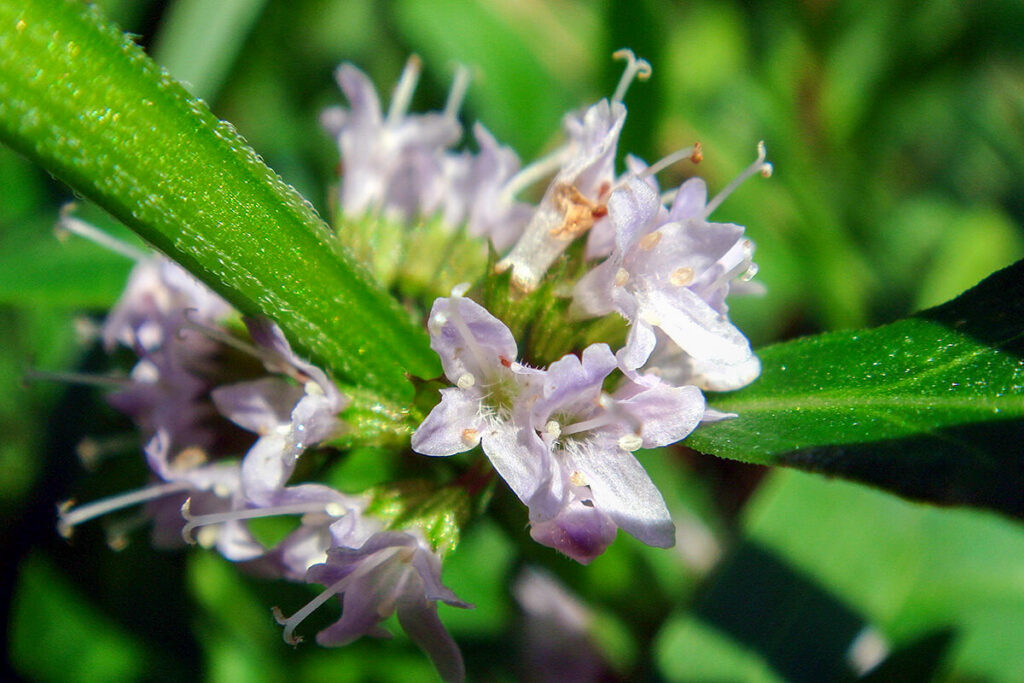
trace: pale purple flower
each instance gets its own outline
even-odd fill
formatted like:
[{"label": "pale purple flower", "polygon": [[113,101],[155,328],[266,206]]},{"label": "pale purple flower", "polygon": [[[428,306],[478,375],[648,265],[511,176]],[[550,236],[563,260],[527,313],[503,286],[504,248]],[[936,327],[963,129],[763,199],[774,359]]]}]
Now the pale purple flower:
[{"label": "pale purple flower", "polygon": [[603,99],[581,112],[568,115],[563,122],[569,143],[552,158],[561,162],[560,167],[521,237],[508,255],[497,264],[496,272],[511,270],[511,282],[524,293],[534,290],[549,268],[574,239],[607,220],[607,200],[615,182],[614,166],[619,136],[626,117],[626,109],[622,101],[629,86],[635,78],[646,79],[651,73],[650,63],[636,57],[630,50],[619,50],[612,57],[627,60],[627,65],[611,100]]},{"label": "pale purple flower", "polygon": [[108,350],[119,344],[132,349],[139,357],[125,389],[108,394],[107,399],[113,406],[133,419],[147,442],[163,429],[178,447],[195,446],[208,450],[214,447],[223,430],[207,397],[218,371],[218,355],[224,347],[205,330],[219,329],[222,322],[234,312],[230,305],[176,264],[158,254],[138,261],[121,297],[104,322],[101,335]]},{"label": "pale purple flower", "polygon": [[519,667],[525,679],[538,682],[589,681],[617,680],[603,655],[594,634],[598,622],[593,611],[556,579],[545,571],[527,566],[518,576],[513,587],[513,593],[523,613],[522,660]]},{"label": "pale purple flower", "polygon": [[[584,257],[588,260],[594,260],[607,257],[613,252],[615,244],[615,225],[612,220],[606,218],[596,222],[589,232]],[[630,179],[639,179],[648,184],[656,193],[658,189],[658,184],[655,176],[644,161],[630,154],[625,159],[627,170],[615,183],[614,188],[625,185]]]},{"label": "pale purple flower", "polygon": [[618,397],[605,396],[600,388],[617,363],[607,344],[596,344],[586,348],[581,359],[570,355],[552,364],[547,371],[526,368],[515,362],[516,344],[507,328],[478,304],[459,296],[436,300],[430,318],[431,345],[440,356],[446,375],[457,387],[441,390],[442,399],[412,436],[412,448],[422,454],[440,456],[466,451],[480,443],[493,466],[530,510],[531,533],[535,539],[585,563],[602,553],[621,527],[647,544],[667,547],[673,543],[673,524],[660,494],[632,453],[635,449],[670,444],[686,436],[697,425],[704,411],[704,400],[696,387],[672,388],[651,377],[637,378],[645,384],[629,383]]},{"label": "pale purple flower", "polygon": [[312,566],[306,574],[306,581],[327,586],[326,590],[288,619],[275,609],[275,616],[284,627],[284,639],[295,644],[302,639],[293,634],[299,623],[333,596],[341,595],[342,615],[338,621],[317,634],[316,641],[323,646],[344,646],[364,636],[389,637],[390,633],[379,625],[383,620],[397,612],[398,620],[408,636],[428,654],[442,678],[447,681],[462,681],[465,675],[461,653],[437,615],[437,601],[464,608],[471,607],[441,583],[441,561],[417,531],[380,531],[355,547],[341,545],[330,548],[325,563]]},{"label": "pale purple flower", "polygon": [[607,214],[606,201],[615,179],[614,164],[618,140],[626,115],[626,108],[618,101],[601,100],[581,114],[567,116],[565,125],[570,141],[564,153],[565,160],[541,200],[523,234],[510,253],[497,264],[498,272],[511,269],[513,283],[522,291],[532,291],[554,261],[572,241],[590,229]]},{"label": "pale purple flower", "polygon": [[244,458],[242,466],[242,483],[247,499],[258,505],[273,505],[274,498],[290,477],[300,455],[305,449],[318,445],[339,432],[343,426],[337,415],[348,405],[348,400],[322,370],[295,355],[280,329],[271,322],[248,320],[248,326],[253,340],[262,351],[261,357],[269,370],[288,376],[275,376],[219,387],[210,393],[220,413],[244,429],[260,435]]},{"label": "pale purple flower", "polygon": [[108,350],[119,344],[134,350],[140,355],[157,349],[181,335],[186,335],[190,343],[201,347],[210,346],[214,342],[193,330],[188,330],[188,323],[211,325],[219,323],[233,313],[232,306],[175,263],[160,255],[153,255],[138,262],[131,272],[125,290],[106,318],[102,328],[102,337]]},{"label": "pale purple flower", "polygon": [[389,110],[384,116],[375,89],[366,75],[350,64],[344,64],[336,71],[336,78],[349,103],[349,109],[334,108],[326,111],[322,119],[324,126],[337,138],[343,166],[340,195],[342,211],[356,217],[376,211],[407,221],[419,215],[429,215],[439,209],[448,190],[444,172],[444,152],[461,138],[462,130],[456,116],[466,86],[466,77],[460,72],[444,112],[410,115],[407,110],[420,73],[421,61],[415,56],[410,58],[392,96]]},{"label": "pale purple flower", "polygon": [[654,354],[659,330],[684,354],[676,360],[677,366],[687,370],[676,380],[718,390],[738,388],[755,378],[760,370],[747,339],[728,319],[725,301],[732,279],[752,273],[752,243],[743,237],[742,226],[706,222],[706,186],[699,178],[688,181],[679,189],[672,208],[666,212],[656,191],[647,183],[635,177],[613,193],[608,207],[615,230],[615,247],[610,257],[583,277],[574,289],[574,303],[585,315],[596,316],[617,312],[630,322],[630,335],[620,357],[626,370],[641,368]]},{"label": "pale purple flower", "polygon": [[534,486],[544,473],[543,463],[530,461],[516,453],[517,442],[529,423],[529,407],[538,392],[537,380],[543,373],[516,363],[517,348],[514,338],[506,326],[477,303],[461,296],[435,299],[428,321],[432,347],[439,355],[446,376],[456,387],[441,390],[441,400],[412,436],[412,449],[424,455],[445,456],[469,450],[481,443],[498,473],[517,491]]},{"label": "pale purple flower", "polygon": [[532,421],[539,438],[532,442],[531,457],[540,457],[551,465],[550,477],[529,498],[532,537],[586,564],[602,552],[614,537],[614,530],[620,527],[646,544],[669,548],[674,542],[674,526],[662,496],[632,453],[640,448],[650,448],[674,443],[689,434],[701,420],[705,406],[702,394],[696,387],[671,387],[652,377],[637,377],[638,382],[628,381],[611,397],[601,391],[605,379],[616,367],[616,359],[606,344],[596,344],[585,349],[581,359],[570,355],[552,364],[545,373],[542,395],[532,407]]},{"label": "pale purple flower", "polygon": [[521,235],[533,212],[531,205],[516,201],[508,189],[519,168],[519,158],[511,148],[500,145],[491,133],[481,124],[476,123],[473,130],[480,151],[475,154],[464,152],[446,157],[446,171],[449,186],[444,201],[444,218],[446,225],[457,226],[465,223],[469,235],[489,238],[498,252],[505,252]]},{"label": "pale purple flower", "polygon": [[[153,520],[153,544],[164,547],[180,545],[185,522],[180,511],[187,499],[202,514],[216,514],[228,511],[240,504],[241,499],[239,466],[237,462],[209,462],[202,450],[195,447],[177,448],[166,431],[161,430],[144,446],[146,461],[158,481],[145,487],[75,507],[65,506],[61,507],[58,527],[62,535],[69,536],[73,527],[90,520],[128,507],[145,503],[147,512]],[[220,552],[231,559],[246,560],[261,554],[262,548],[241,526],[227,526],[203,539],[205,545],[216,546]]]}]

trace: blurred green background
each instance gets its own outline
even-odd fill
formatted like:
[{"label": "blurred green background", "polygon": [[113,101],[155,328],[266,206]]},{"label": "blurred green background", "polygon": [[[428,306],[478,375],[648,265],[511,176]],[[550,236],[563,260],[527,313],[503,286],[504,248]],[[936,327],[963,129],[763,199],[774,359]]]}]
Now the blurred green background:
[{"label": "blurred green background", "polygon": [[[636,2],[249,0],[105,0],[101,8],[242,133],[271,166],[326,215],[338,152],[316,122],[322,108],[345,102],[331,79],[334,67],[346,59],[365,69],[386,97],[410,52],[424,57],[425,73],[413,105],[440,107],[457,63],[474,69],[463,122],[479,120],[527,161],[557,143],[562,114],[610,93],[622,69],[609,54],[627,45],[655,66],[651,81],[632,86],[622,148],[650,161],[700,139],[706,156],[698,170],[715,192],[754,158],[756,141],[765,140],[776,175],[747,182],[714,216],[749,226],[767,295],[735,302],[734,317],[757,345],[818,331],[880,324],[949,298],[1024,255],[1024,9],[1020,0],[954,1]],[[650,453],[645,461],[680,521],[680,543],[671,552],[646,548],[624,536],[587,569],[534,545],[492,521],[477,523],[445,567],[445,581],[477,610],[442,609],[442,617],[463,647],[472,680],[551,680],[567,664],[615,680],[847,680],[880,659],[876,680],[1024,681],[1024,525],[989,513],[924,507],[855,485],[728,463],[681,450]],[[102,354],[83,338],[119,294],[130,264],[76,238],[58,240],[51,227],[72,193],[5,148],[0,151],[0,480],[9,674],[35,680],[394,681],[431,680],[430,663],[399,633],[395,642],[362,641],[343,650],[285,646],[269,612],[273,604],[289,613],[313,594],[305,588],[250,579],[211,553],[152,551],[142,528],[120,552],[107,548],[101,522],[84,528],[69,545],[54,531],[55,504],[73,496],[82,501],[138,486],[146,478],[127,424],[105,407],[93,389],[20,381],[26,369],[103,371]],[[525,566],[543,566],[575,595],[576,632],[516,603],[510,588]],[[104,454],[87,469],[78,458],[84,441]],[[694,170],[681,164],[661,175],[666,188]],[[86,206],[83,215],[116,231],[110,220]]]}]

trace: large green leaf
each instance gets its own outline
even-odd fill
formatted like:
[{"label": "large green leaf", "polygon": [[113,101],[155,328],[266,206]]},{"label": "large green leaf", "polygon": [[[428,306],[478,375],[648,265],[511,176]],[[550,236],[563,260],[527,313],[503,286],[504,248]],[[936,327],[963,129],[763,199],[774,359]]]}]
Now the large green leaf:
[{"label": "large green leaf", "polygon": [[248,313],[266,315],[276,320],[294,342],[335,371],[393,396],[411,393],[404,374],[439,375],[438,361],[427,345],[426,336],[335,242],[311,207],[260,160],[229,124],[217,120],[207,107],[164,73],[135,44],[82,3],[68,0],[0,0],[0,138],[106,209]]},{"label": "large green leaf", "polygon": [[[678,610],[665,624],[657,640],[656,655],[664,677],[673,681],[734,680],[852,680],[851,662],[862,670],[884,657],[875,680],[953,680],[1018,681],[1024,658],[1024,534],[1016,522],[983,511],[922,506],[865,487],[779,469],[762,484],[743,514],[744,539],[700,594],[692,610]],[[939,667],[943,676],[928,675]]]},{"label": "large green leaf", "polygon": [[687,443],[702,452],[758,463],[784,465],[865,481],[911,497],[943,503],[983,506],[1024,517],[1024,261],[998,272],[950,303],[872,330],[826,334],[768,347],[759,353],[765,369],[760,379],[746,389],[712,401],[716,408],[737,413],[739,417],[702,428]]}]

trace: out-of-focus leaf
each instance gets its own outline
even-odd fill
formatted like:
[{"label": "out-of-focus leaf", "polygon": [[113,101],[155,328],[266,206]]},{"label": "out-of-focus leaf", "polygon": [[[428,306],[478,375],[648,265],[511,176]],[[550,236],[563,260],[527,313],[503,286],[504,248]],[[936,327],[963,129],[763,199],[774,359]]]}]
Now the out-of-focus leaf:
[{"label": "out-of-focus leaf", "polygon": [[21,503],[43,466],[39,451],[49,432],[48,425],[54,397],[62,387],[55,383],[36,383],[26,386],[22,379],[29,368],[61,369],[68,366],[79,350],[75,344],[71,314],[65,311],[25,306],[14,308],[0,307],[0,329],[4,330],[4,344],[0,346],[0,435],[0,473],[0,515],[17,514],[15,506]]},{"label": "out-of-focus leaf", "polygon": [[[954,640],[947,664],[952,680],[1018,681],[1024,662],[1024,532],[1017,523],[982,511],[940,509],[907,502],[871,489],[839,481],[827,481],[803,473],[778,471],[759,491],[748,510],[745,527],[750,538],[826,588],[878,628],[891,649],[899,650],[951,628]],[[934,663],[935,652],[925,648],[918,655]]]},{"label": "out-of-focus leaf", "polygon": [[903,320],[871,330],[827,334],[769,347],[759,352],[765,371],[752,386],[713,401],[716,409],[738,413],[738,417],[700,428],[687,443],[698,450],[744,461],[791,466],[868,482],[907,496],[945,503],[989,507],[1024,517],[1024,458],[1020,457],[1024,434],[1024,261],[995,274],[954,301]]},{"label": "out-of-focus leaf", "polygon": [[[481,119],[499,138],[514,145],[521,154],[533,155],[545,141],[556,137],[558,123],[566,111],[579,105],[571,89],[573,74],[580,74],[581,60],[567,61],[567,48],[580,38],[580,29],[562,33],[543,3],[508,4],[505,9],[514,16],[502,16],[500,4],[443,0],[427,3],[406,0],[392,4],[398,24],[415,49],[422,52],[428,63],[443,73],[452,68],[449,60],[456,59],[478,69],[479,81],[467,95],[471,102],[478,102]],[[573,16],[581,27],[594,19],[585,6],[578,5]],[[542,32],[549,32],[545,50],[535,50],[531,44],[540,38]],[[545,64],[540,53],[545,53],[562,62]],[[538,21],[538,14],[549,21]]]},{"label": "out-of-focus leaf", "polygon": [[457,637],[464,635],[469,637],[486,635],[497,636],[505,629],[510,612],[508,586],[516,552],[508,538],[491,522],[483,521],[471,528],[459,545],[457,551],[447,556],[444,567],[443,581],[463,599],[473,604],[474,608],[469,610],[452,608],[443,605],[440,610],[442,619],[451,632]]},{"label": "out-of-focus leaf", "polygon": [[145,672],[147,659],[145,649],[127,633],[115,626],[46,561],[33,556],[22,563],[19,580],[15,591],[12,617],[9,622],[11,655],[12,661],[18,672],[29,680],[62,682],[103,683],[116,680],[139,680]]},{"label": "out-of-focus leaf", "polygon": [[1008,220],[1003,213],[993,209],[976,209],[964,212],[959,216],[954,227],[944,232],[942,240],[921,282],[917,306],[923,308],[936,305],[955,296],[991,272],[1016,261],[1024,255],[1024,234]]},{"label": "out-of-focus leaf", "polygon": [[164,21],[154,52],[154,58],[176,78],[188,84],[189,91],[198,97],[209,100],[217,94],[249,30],[259,15],[266,0],[223,0],[211,3],[204,0],[179,0],[170,6],[169,14]]},{"label": "out-of-focus leaf", "polygon": [[209,633],[202,639],[212,679],[224,681],[237,680],[284,680],[283,662],[274,656],[279,653],[280,631],[273,621],[269,608],[248,590],[237,567],[210,553],[194,553],[190,558],[189,574],[190,592],[202,610],[201,628]]},{"label": "out-of-focus leaf", "polygon": [[264,164],[229,125],[220,121],[147,58],[137,46],[81,2],[0,1],[0,138],[91,198],[248,313],[266,315],[276,320],[295,343],[334,371],[393,397],[411,395],[406,372],[429,377],[439,375],[439,363],[427,344],[426,333],[416,327],[401,308],[340,248],[310,206]]},{"label": "out-of-focus leaf", "polygon": [[747,649],[721,632],[686,613],[679,613],[666,622],[655,643],[655,656],[660,674],[668,681],[675,683],[698,683],[704,681],[744,681],[750,683],[779,683],[783,680],[758,653]]},{"label": "out-of-focus leaf", "polygon": [[112,305],[123,290],[132,261],[74,237],[61,245],[51,234],[44,233],[34,239],[26,240],[7,235],[0,235],[0,304],[15,306],[50,306],[66,308],[105,308]]}]

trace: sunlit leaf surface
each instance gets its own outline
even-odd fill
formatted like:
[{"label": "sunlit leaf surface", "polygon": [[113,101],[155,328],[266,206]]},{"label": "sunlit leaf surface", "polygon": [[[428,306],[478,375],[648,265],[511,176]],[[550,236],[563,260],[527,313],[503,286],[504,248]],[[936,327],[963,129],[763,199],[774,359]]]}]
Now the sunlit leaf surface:
[{"label": "sunlit leaf surface", "polygon": [[1020,457],[1024,434],[1024,265],[1023,261],[992,276],[950,303],[872,330],[826,334],[768,347],[759,353],[765,370],[760,379],[748,388],[712,402],[717,409],[738,413],[739,417],[700,429],[687,443],[700,451],[751,462],[786,465],[870,482],[908,496],[944,503],[986,506],[1024,517],[1024,458]]}]

